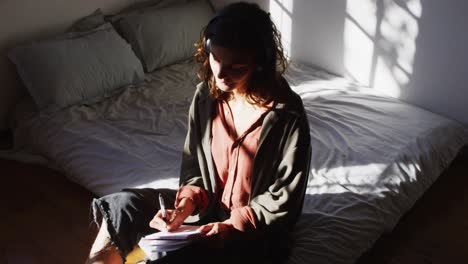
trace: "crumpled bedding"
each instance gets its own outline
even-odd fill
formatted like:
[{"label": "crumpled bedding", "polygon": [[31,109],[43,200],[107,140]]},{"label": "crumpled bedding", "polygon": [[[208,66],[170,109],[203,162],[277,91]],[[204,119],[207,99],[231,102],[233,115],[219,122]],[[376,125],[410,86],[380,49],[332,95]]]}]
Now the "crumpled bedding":
[{"label": "crumpled bedding", "polygon": [[[288,263],[352,263],[379,238],[382,233],[391,231],[401,217],[429,187],[468,141],[468,133],[465,127],[454,121],[381,94],[374,90],[302,64],[292,62],[285,76],[292,88],[302,97],[310,125],[312,150],[311,171],[302,215],[293,233],[292,250]],[[96,104],[73,106],[60,111],[52,108],[38,113],[25,106],[17,108],[15,126],[15,150],[2,155],[30,162],[39,162],[64,172],[68,178],[99,196],[105,195],[128,187],[177,188],[181,153],[187,129],[187,113],[197,82],[194,63],[182,62],[148,74],[143,84],[124,87],[111,97]]]}]

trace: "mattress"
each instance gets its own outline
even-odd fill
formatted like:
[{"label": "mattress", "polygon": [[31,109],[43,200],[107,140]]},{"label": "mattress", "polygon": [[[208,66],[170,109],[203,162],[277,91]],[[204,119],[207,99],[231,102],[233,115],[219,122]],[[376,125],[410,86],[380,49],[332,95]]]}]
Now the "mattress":
[{"label": "mattress", "polygon": [[[294,230],[290,263],[352,263],[384,233],[391,231],[401,217],[429,187],[468,141],[468,133],[465,127],[454,121],[384,95],[372,89],[302,64],[292,62],[285,76],[292,87],[303,99],[310,127],[312,151],[311,169],[302,215]],[[24,105],[18,107],[15,120],[15,149],[9,156],[31,162],[40,162],[63,172],[70,179],[99,196],[115,192],[127,187],[177,188],[181,153],[187,129],[187,113],[197,82],[194,63],[182,62],[148,74],[143,84],[124,87],[111,97],[96,104],[69,107],[60,111],[51,107],[39,113]]]}]

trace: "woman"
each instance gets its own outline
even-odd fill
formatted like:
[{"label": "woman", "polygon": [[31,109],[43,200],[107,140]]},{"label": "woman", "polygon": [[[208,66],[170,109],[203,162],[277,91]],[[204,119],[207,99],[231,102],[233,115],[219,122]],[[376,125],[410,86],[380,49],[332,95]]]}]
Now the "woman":
[{"label": "woman", "polygon": [[[254,4],[236,3],[228,6],[221,11],[208,23],[197,46],[196,59],[201,65],[199,75],[202,81],[198,86],[189,113],[189,128],[183,152],[179,190],[127,189],[119,193],[106,196],[94,201],[95,217],[103,214],[104,220],[90,254],[90,262],[97,261],[120,263],[143,235],[160,230],[176,230],[183,222],[198,224],[206,237],[198,242],[177,251],[170,252],[161,262],[172,263],[202,257],[204,262],[215,261],[220,258],[242,260],[279,260],[278,255],[266,255],[265,249],[282,246],[301,212],[306,187],[310,161],[310,140],[308,124],[300,97],[292,91],[282,76],[286,66],[279,34],[269,15]],[[157,204],[159,192],[174,205],[174,209],[168,210],[164,220]],[[209,247],[216,248],[208,254],[202,252]],[[273,252],[285,252],[281,249]]]}]

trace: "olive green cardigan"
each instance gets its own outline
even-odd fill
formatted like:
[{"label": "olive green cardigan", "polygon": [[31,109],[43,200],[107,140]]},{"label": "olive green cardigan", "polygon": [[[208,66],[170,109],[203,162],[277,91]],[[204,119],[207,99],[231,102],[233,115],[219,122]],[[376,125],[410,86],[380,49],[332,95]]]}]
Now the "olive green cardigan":
[{"label": "olive green cardigan", "polygon": [[[283,102],[278,102],[272,110],[266,116],[263,122],[258,148],[254,158],[251,180],[251,194],[249,200],[249,205],[255,214],[257,222],[257,228],[261,230],[268,226],[285,230],[293,226],[301,213],[309,172],[311,153],[309,129],[301,98],[291,90],[284,79],[283,84],[288,87]],[[211,124],[214,108],[214,100],[210,97],[208,88],[205,83],[200,83],[197,87],[189,112],[188,132],[184,147],[181,169],[180,186],[191,185],[198,186],[206,190],[209,198],[209,204],[208,208],[188,218],[186,222],[194,222],[214,213],[220,208],[220,196],[222,192],[217,185],[216,174],[211,152]]]}]

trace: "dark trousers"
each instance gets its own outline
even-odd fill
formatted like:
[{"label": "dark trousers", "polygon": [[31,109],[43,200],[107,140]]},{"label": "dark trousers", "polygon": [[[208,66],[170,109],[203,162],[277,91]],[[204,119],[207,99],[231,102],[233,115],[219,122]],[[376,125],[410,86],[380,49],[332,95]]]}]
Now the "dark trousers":
[{"label": "dark trousers", "polygon": [[[128,189],[93,200],[92,204],[94,220],[99,226],[101,218],[106,221],[112,242],[124,259],[126,255],[132,251],[142,237],[157,231],[149,226],[149,223],[159,209],[158,195],[162,194],[169,208],[174,204],[177,191],[168,189]],[[253,263],[282,263],[287,255],[287,243],[280,243],[284,238],[267,238],[245,239],[241,236],[226,240],[222,240],[215,236],[200,239],[181,249],[169,252],[163,257],[150,263],[172,264],[179,263],[240,263],[244,264]],[[213,218],[209,221],[221,221],[226,220]],[[195,224],[200,225],[207,223],[201,222]]]}]

